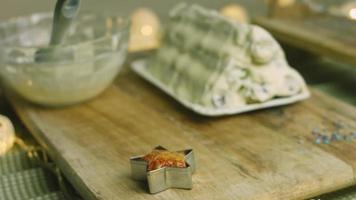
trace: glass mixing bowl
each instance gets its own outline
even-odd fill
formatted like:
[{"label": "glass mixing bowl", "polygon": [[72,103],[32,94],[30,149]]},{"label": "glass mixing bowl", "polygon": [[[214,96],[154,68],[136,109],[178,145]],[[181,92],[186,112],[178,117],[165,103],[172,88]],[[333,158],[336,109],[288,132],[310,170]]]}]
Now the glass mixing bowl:
[{"label": "glass mixing bowl", "polygon": [[[70,29],[63,44],[59,46],[52,46],[48,47],[50,37],[52,22],[52,14],[41,13],[32,15],[27,17],[22,17],[6,21],[0,24],[0,75],[4,86],[17,94],[30,101],[41,105],[56,106],[68,105],[84,101],[94,97],[103,91],[109,86],[116,76],[125,60],[127,54],[129,31],[129,21],[119,17],[108,17],[91,14],[85,14],[77,17],[73,25]],[[49,57],[52,59],[39,60],[38,57]]]}]

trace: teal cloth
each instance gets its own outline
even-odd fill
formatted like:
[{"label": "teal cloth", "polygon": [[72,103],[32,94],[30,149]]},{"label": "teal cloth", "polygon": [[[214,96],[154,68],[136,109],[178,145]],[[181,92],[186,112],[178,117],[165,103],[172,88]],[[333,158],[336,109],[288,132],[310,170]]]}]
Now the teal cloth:
[{"label": "teal cloth", "polygon": [[0,157],[0,199],[3,200],[66,200],[62,192],[61,193],[58,186],[56,183],[56,178],[52,175],[47,172],[43,169],[34,161],[28,158],[27,154],[23,151],[16,148],[12,150],[4,156]]}]

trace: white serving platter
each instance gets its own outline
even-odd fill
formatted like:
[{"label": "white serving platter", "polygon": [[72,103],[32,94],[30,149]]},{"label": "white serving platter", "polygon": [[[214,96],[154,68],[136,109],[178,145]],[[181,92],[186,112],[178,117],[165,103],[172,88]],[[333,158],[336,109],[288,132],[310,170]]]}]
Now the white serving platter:
[{"label": "white serving platter", "polygon": [[189,109],[201,115],[214,117],[228,115],[233,115],[261,109],[279,106],[290,104],[306,99],[310,97],[310,93],[305,83],[302,89],[302,92],[296,95],[288,97],[281,97],[277,98],[261,103],[251,104],[238,107],[234,108],[208,108],[201,105],[192,103],[188,101],[181,99],[174,94],[171,90],[154,77],[146,70],[147,66],[147,61],[143,59],[141,60],[136,60],[131,63],[131,69],[140,76],[157,87],[159,88]]}]

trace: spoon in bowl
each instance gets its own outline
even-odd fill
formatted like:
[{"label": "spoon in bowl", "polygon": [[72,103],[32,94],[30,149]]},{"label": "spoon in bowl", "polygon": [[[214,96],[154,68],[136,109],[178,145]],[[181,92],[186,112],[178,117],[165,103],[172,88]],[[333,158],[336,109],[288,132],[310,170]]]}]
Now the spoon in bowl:
[{"label": "spoon in bowl", "polygon": [[77,14],[79,10],[80,4],[80,0],[58,0],[56,4],[54,14],[52,31],[50,40],[49,47],[43,48],[38,50],[35,55],[35,62],[46,62],[57,61],[69,58],[70,55],[60,55],[57,51],[57,47],[62,43],[69,28]]}]

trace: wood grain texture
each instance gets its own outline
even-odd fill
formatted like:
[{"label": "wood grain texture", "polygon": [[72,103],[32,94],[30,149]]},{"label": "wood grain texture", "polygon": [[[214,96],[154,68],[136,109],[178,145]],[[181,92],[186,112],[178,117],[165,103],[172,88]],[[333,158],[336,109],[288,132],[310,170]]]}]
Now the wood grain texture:
[{"label": "wood grain texture", "polygon": [[253,22],[267,29],[279,40],[290,45],[316,54],[336,59],[340,61],[352,64],[356,66],[356,21],[348,20],[342,18],[325,16],[321,15],[322,16],[315,16],[307,18],[294,18],[290,17],[274,18],[256,17]]},{"label": "wood grain texture", "polygon": [[[45,147],[72,183],[86,199],[110,200],[115,199],[149,200],[158,199],[238,199],[244,200],[301,199],[346,187],[355,183],[356,155],[356,142],[342,142],[329,145],[316,145],[310,131],[322,124],[328,124],[335,120],[341,120],[356,129],[356,109],[315,90],[312,98],[306,101],[288,106],[264,110],[230,117],[210,118],[199,116],[184,108],[169,97],[125,68],[110,88],[97,98],[81,105],[57,109],[44,108],[25,103],[20,100],[12,99],[12,103],[20,117],[33,134]],[[149,152],[157,144],[173,150],[193,148],[197,159],[197,171],[193,178],[193,190],[181,190],[173,189],[154,195],[148,194],[146,185],[130,179],[129,157]]]}]

